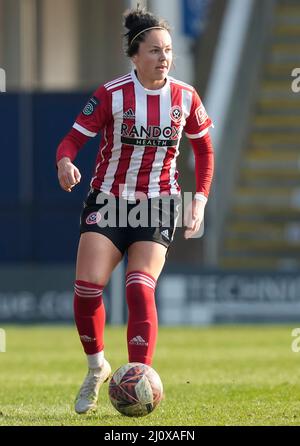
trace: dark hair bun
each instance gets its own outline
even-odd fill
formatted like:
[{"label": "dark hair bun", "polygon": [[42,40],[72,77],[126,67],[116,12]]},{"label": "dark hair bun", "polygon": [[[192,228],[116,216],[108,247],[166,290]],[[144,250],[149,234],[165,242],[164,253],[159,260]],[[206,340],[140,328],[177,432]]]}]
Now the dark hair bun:
[{"label": "dark hair bun", "polygon": [[[139,8],[139,5],[136,9],[128,10],[123,14],[124,20],[124,26],[129,30],[124,36],[126,39],[127,48],[125,49],[127,56],[131,57],[138,52],[139,44],[145,39],[145,35],[142,31],[152,27],[157,27],[162,28],[170,32],[170,28],[167,22],[161,19],[148,11],[144,8]],[[135,40],[135,38],[138,34],[138,36]]]},{"label": "dark hair bun", "polygon": [[125,12],[124,15],[124,25],[129,31],[133,31],[144,27],[147,28],[153,26],[159,26],[159,19],[152,14],[148,12],[144,9],[136,9],[134,10],[130,10]]}]

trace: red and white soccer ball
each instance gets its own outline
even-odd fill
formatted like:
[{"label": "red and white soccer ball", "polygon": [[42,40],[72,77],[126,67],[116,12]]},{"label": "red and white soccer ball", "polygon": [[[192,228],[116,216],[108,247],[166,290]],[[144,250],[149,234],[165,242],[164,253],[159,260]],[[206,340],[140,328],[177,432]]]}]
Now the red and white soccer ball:
[{"label": "red and white soccer ball", "polygon": [[111,379],[109,385],[109,395],[112,405],[122,414],[131,417],[139,417],[144,416],[152,412],[162,399],[163,395],[163,386],[160,378],[157,372],[149,366],[141,363],[129,363],[116,370]]}]

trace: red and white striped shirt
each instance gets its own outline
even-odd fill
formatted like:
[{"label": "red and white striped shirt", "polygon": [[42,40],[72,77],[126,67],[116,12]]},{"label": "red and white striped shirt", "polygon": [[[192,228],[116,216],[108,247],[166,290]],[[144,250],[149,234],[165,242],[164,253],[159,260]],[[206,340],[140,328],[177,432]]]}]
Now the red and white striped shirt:
[{"label": "red and white striped shirt", "polygon": [[[137,78],[134,70],[130,73],[118,78],[99,87],[75,121],[73,129],[88,137],[94,137],[101,131],[101,141],[96,163],[95,173],[91,181],[91,187],[118,196],[120,185],[124,185],[122,191],[123,198],[135,198],[138,192],[142,192],[150,198],[164,194],[180,194],[180,188],[177,181],[178,175],[176,167],[176,159],[179,153],[179,145],[183,130],[189,139],[197,139],[205,135],[212,123],[194,87],[168,76],[165,84],[160,90],[150,90],[143,87]],[[59,148],[57,161],[68,154],[63,145]]]}]

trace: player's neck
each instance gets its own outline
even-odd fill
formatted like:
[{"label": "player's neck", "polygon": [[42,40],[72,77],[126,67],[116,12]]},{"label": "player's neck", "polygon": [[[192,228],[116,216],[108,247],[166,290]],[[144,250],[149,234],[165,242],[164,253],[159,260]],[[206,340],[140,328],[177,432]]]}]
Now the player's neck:
[{"label": "player's neck", "polygon": [[135,72],[137,78],[142,86],[147,89],[152,90],[157,90],[163,88],[166,82],[166,78],[162,80],[152,81],[154,80],[147,79],[140,74],[142,73],[138,73],[136,69]]}]

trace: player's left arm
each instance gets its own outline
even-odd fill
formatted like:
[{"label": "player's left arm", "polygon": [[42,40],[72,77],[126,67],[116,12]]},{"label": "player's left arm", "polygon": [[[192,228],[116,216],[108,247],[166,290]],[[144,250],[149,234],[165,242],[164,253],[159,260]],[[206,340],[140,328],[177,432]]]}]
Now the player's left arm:
[{"label": "player's left arm", "polygon": [[214,154],[212,142],[208,130],[213,124],[206,111],[197,93],[194,91],[193,101],[190,115],[186,123],[185,132],[190,141],[193,149],[195,160],[196,193],[192,202],[185,213],[185,224],[187,228],[184,235],[186,239],[190,238],[196,235],[199,230],[204,217],[204,212],[210,189],[213,176],[214,166]]},{"label": "player's left arm", "polygon": [[214,153],[211,138],[208,132],[200,138],[194,139],[190,139],[194,154],[195,160],[196,193],[189,209],[185,215],[187,216],[186,223],[187,228],[184,234],[185,238],[189,238],[197,234],[204,217],[204,212],[208,197],[212,181],[214,169]]}]

